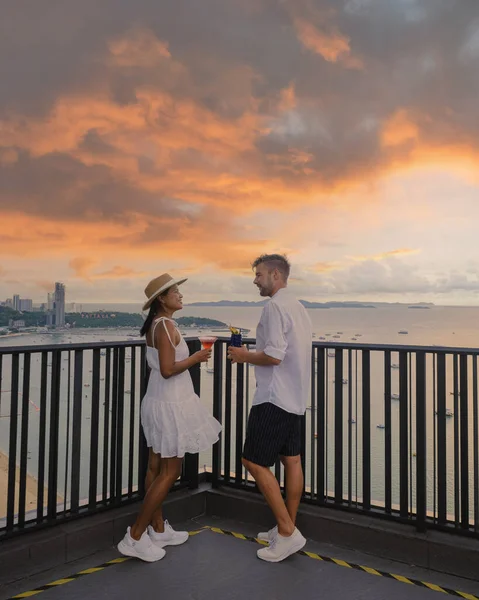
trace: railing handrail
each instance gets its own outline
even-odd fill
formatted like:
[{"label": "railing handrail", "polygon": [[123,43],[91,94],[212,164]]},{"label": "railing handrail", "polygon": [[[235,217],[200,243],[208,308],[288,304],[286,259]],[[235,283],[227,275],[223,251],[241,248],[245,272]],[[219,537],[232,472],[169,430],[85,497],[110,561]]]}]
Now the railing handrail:
[{"label": "railing handrail", "polygon": [[[332,349],[338,348],[344,350],[354,350],[387,351],[398,352],[402,351],[413,352],[479,355],[479,348],[458,347],[450,346],[394,344],[360,343],[342,342],[340,341],[332,342],[313,340],[311,345],[314,347]],[[0,355],[23,353],[33,353],[57,350],[80,350],[100,348],[100,349],[115,348],[140,347],[145,345],[145,341],[140,339],[124,341],[86,342],[54,344],[6,346],[0,346]],[[257,339],[253,337],[242,338],[245,344],[255,344]],[[230,336],[217,336],[217,340],[221,342],[229,342]],[[185,336],[185,341],[190,342],[198,339],[198,336]]]}]

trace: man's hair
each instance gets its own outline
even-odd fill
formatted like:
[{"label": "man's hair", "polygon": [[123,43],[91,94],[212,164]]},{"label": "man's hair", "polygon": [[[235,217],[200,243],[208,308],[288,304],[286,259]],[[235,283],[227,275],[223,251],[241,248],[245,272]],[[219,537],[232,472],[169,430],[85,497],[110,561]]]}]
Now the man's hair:
[{"label": "man's hair", "polygon": [[252,264],[253,271],[258,265],[263,264],[268,268],[269,272],[276,269],[282,274],[285,280],[287,280],[289,276],[291,266],[286,256],[278,254],[264,254],[255,259],[255,260]]}]

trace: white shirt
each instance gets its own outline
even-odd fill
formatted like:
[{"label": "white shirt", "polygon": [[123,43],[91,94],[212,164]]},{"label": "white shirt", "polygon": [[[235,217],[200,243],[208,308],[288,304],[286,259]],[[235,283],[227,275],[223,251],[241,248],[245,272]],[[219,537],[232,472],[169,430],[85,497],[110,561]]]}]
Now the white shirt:
[{"label": "white shirt", "polygon": [[280,288],[263,308],[256,335],[256,350],[282,361],[278,366],[254,366],[257,386],[254,398],[253,405],[270,402],[288,412],[301,415],[305,413],[310,391],[312,340],[312,327],[310,319],[304,306],[285,288]]}]

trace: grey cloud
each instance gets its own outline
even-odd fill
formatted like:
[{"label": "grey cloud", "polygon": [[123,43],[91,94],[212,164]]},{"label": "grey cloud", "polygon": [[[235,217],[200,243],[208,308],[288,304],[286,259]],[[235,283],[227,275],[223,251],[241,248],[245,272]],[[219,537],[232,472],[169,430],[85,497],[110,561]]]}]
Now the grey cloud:
[{"label": "grey cloud", "polygon": [[[177,169],[193,166],[217,175],[251,164],[263,178],[278,178],[306,187],[315,183],[331,183],[387,168],[392,162],[408,156],[414,144],[385,149],[380,144],[381,126],[400,108],[408,109],[426,142],[440,147],[456,143],[478,147],[479,125],[476,108],[479,86],[475,25],[479,15],[477,0],[350,0],[273,1],[173,0],[158,1],[95,0],[30,3],[28,11],[19,0],[4,0],[0,28],[0,121],[15,111],[26,115],[47,114],[60,94],[106,89],[118,105],[135,104],[137,87],[146,84],[169,91],[175,97],[188,97],[225,118],[234,118],[251,108],[251,97],[265,114],[282,89],[293,83],[298,104],[281,121],[273,122],[270,135],[257,134],[257,153],[240,155],[229,163],[212,166],[207,155],[185,147],[176,154]],[[10,203],[14,197],[27,212],[40,212],[52,216],[63,212],[83,218],[88,207],[99,215],[120,216],[131,205],[154,211],[176,212],[173,204],[146,193],[133,190],[105,167],[86,167],[67,157],[53,156],[36,159],[23,155],[18,165],[1,173],[3,191]],[[114,68],[105,61],[109,41],[130,31],[132,27],[146,27],[168,44],[174,61],[186,68],[188,75],[160,64],[147,68]],[[326,32],[336,29],[350,40],[351,54],[363,61],[364,69],[348,69],[303,48],[291,22],[294,16],[306,18]],[[111,150],[99,132],[92,131],[85,136],[82,147],[96,156]],[[290,147],[312,154],[306,169],[291,164]],[[146,156],[138,158],[142,173],[161,172],[162,167]],[[89,184],[83,195],[67,194],[75,182],[84,177]]]}]

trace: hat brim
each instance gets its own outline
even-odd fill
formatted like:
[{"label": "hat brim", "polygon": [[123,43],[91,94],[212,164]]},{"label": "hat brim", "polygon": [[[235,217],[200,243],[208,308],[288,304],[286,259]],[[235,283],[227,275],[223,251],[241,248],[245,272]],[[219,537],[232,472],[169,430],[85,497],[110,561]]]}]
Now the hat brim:
[{"label": "hat brim", "polygon": [[145,311],[149,308],[154,300],[163,292],[175,285],[180,285],[187,281],[187,277],[182,279],[175,279],[171,280],[166,284],[157,290],[146,302],[143,306],[142,310]]}]

